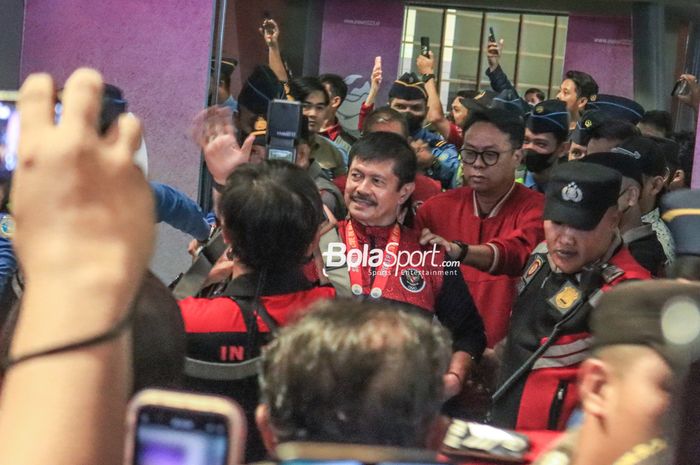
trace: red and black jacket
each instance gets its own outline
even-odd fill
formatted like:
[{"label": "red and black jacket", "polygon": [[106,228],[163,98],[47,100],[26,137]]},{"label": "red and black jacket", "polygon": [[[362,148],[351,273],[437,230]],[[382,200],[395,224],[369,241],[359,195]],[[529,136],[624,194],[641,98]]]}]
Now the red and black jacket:
[{"label": "red and black jacket", "polygon": [[571,413],[578,403],[576,384],[577,373],[580,363],[588,357],[592,341],[588,324],[589,314],[601,293],[626,280],[651,279],[649,272],[636,262],[625,246],[618,246],[610,259],[602,267],[602,282],[591,292],[581,291],[581,276],[554,272],[548,259],[546,247],[543,243],[535,249],[526,267],[519,287],[520,293],[513,309],[499,379],[502,384],[524,364],[533,353],[546,343],[556,324],[563,320],[569,311],[575,312],[563,326],[556,339],[529,371],[516,382],[492,407],[492,420],[494,425],[505,428],[523,430],[560,430],[564,428]]}]

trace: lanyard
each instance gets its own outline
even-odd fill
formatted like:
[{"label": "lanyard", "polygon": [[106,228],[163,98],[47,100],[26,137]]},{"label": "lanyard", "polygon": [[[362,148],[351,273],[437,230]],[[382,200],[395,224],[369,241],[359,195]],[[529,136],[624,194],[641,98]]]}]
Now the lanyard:
[{"label": "lanyard", "polygon": [[[381,270],[376,275],[369,295],[374,298],[380,298],[388,281],[391,266],[392,254],[395,258],[398,245],[400,240],[401,232],[398,222],[394,226],[390,234],[387,246],[384,252],[384,258]],[[362,274],[359,266],[352,266],[348,265],[352,293],[358,296],[364,294],[364,289],[362,283]],[[355,249],[360,250],[356,234],[350,220],[346,224],[346,237],[348,244],[348,251]]]}]

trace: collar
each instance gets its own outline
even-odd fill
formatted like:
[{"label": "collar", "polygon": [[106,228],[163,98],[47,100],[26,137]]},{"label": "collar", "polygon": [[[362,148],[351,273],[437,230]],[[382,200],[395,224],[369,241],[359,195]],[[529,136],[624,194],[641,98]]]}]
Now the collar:
[{"label": "collar", "polygon": [[[490,211],[486,218],[492,218],[497,216],[503,206],[509,198],[514,190],[516,185],[515,181],[506,193],[497,203]],[[477,195],[476,191],[473,191],[473,198],[474,216],[481,218],[480,213],[479,215],[480,210],[477,199]]]},{"label": "collar", "polygon": [[396,222],[386,226],[366,226],[351,218],[350,221],[356,234],[360,240],[366,240],[369,238],[387,240],[392,230],[397,223]]},{"label": "collar", "polygon": [[334,141],[342,132],[342,127],[336,118],[335,124],[331,125],[319,133],[329,138],[330,140]]},{"label": "collar", "polygon": [[655,223],[659,221],[660,221],[660,212],[659,208],[655,208],[644,215],[643,214],[641,218],[643,223]]},{"label": "collar", "polygon": [[[300,269],[296,268],[267,274],[258,296],[279,295],[312,289],[312,285],[304,276]],[[222,295],[240,297],[255,297],[260,274],[256,272],[250,272],[233,279],[226,287]]]}]

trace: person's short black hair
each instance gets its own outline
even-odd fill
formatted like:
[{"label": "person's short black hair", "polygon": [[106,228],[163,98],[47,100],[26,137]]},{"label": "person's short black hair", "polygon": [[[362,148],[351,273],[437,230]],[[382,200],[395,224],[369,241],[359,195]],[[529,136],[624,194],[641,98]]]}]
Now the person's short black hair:
[{"label": "person's short black hair", "polygon": [[662,132],[664,137],[669,137],[673,130],[673,123],[671,114],[667,111],[661,110],[651,110],[645,112],[640,121],[641,124],[652,126]]},{"label": "person's short black hair", "polygon": [[462,90],[458,90],[455,97],[457,97],[471,99],[477,96],[480,92],[476,90],[470,89],[460,89]]},{"label": "person's short black hair", "polygon": [[312,242],[323,217],[321,198],[315,183],[302,168],[284,161],[270,160],[257,165],[247,164],[236,169],[228,179],[219,201],[219,212],[223,220],[224,231],[229,234],[233,254],[246,265],[259,272],[269,271],[273,273],[298,267],[306,261],[308,247]]},{"label": "person's short black hair", "polygon": [[576,92],[578,98],[584,97],[589,99],[594,95],[598,94],[599,90],[599,87],[597,83],[590,74],[580,71],[570,70],[565,74],[565,79],[569,79],[573,81],[576,86]]},{"label": "person's short black hair", "polygon": [[590,139],[601,139],[618,140],[621,142],[631,137],[640,135],[639,129],[631,123],[625,120],[611,119],[602,124],[595,127],[590,131]]},{"label": "person's short black hair", "polygon": [[318,77],[308,76],[296,78],[289,82],[290,95],[297,101],[304,102],[311,93],[318,91],[323,94],[325,98],[324,100],[326,105],[328,105],[330,101],[330,97],[322,83]]},{"label": "person's short black hair", "polygon": [[546,98],[545,93],[541,90],[537,88],[528,88],[523,95],[526,96],[527,94],[534,93],[539,100],[546,100]]},{"label": "person's short black hair", "polygon": [[354,159],[370,162],[375,162],[394,161],[393,171],[399,180],[399,188],[408,183],[415,181],[417,169],[417,159],[414,151],[409,144],[406,139],[397,134],[388,132],[371,132],[364,135],[353,144],[349,154],[349,163],[351,167]]},{"label": "person's short black hair", "polygon": [[431,425],[438,416],[444,390],[443,379],[450,357],[450,336],[442,326],[433,324],[421,312],[405,310],[388,302],[361,302],[341,299],[318,304],[294,324],[284,327],[276,338],[264,348],[260,373],[261,402],[268,407],[270,423],[280,442],[303,441],[346,443],[402,447],[424,447]]},{"label": "person's short black hair", "polygon": [[372,129],[376,124],[396,122],[400,124],[402,129],[403,134],[406,139],[409,137],[408,123],[407,123],[405,115],[398,111],[388,106],[384,106],[375,109],[366,117],[363,124],[362,133],[365,134],[372,132],[376,132]]},{"label": "person's short black hair", "polygon": [[348,88],[342,77],[336,74],[327,73],[319,76],[319,80],[320,80],[322,84],[328,84],[331,90],[331,97],[340,97],[342,105],[347,95]]},{"label": "person's short black hair", "polygon": [[470,127],[476,123],[481,122],[489,123],[495,126],[502,132],[508,135],[511,144],[514,149],[518,149],[522,147],[524,139],[525,125],[523,118],[511,111],[498,108],[491,108],[477,111],[470,111],[469,116],[464,127],[464,135],[468,131]]}]

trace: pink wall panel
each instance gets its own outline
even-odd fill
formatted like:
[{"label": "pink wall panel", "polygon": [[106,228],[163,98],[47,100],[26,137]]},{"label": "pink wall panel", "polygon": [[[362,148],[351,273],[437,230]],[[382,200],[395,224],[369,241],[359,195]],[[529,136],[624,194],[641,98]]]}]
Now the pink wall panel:
[{"label": "pink wall panel", "polygon": [[613,17],[583,16],[573,15],[569,17],[564,67],[564,72],[573,69],[587,72],[592,75],[599,85],[601,93],[617,95],[633,98],[634,94],[632,33],[630,16]]},{"label": "pink wall panel", "polygon": [[[213,7],[210,0],[169,0],[155,1],[133,0],[99,1],[91,0],[43,0],[27,2],[21,66],[22,79],[31,72],[44,71],[51,73],[60,86],[74,69],[80,66],[94,67],[104,74],[105,80],[122,88],[129,103],[129,109],[143,120],[149,156],[150,178],[176,186],[195,198],[197,190],[199,167],[199,152],[186,134],[192,117],[204,105],[207,92]],[[187,264],[187,256],[182,249],[187,239],[169,228],[163,228],[154,267],[161,277],[169,278]]]}]

